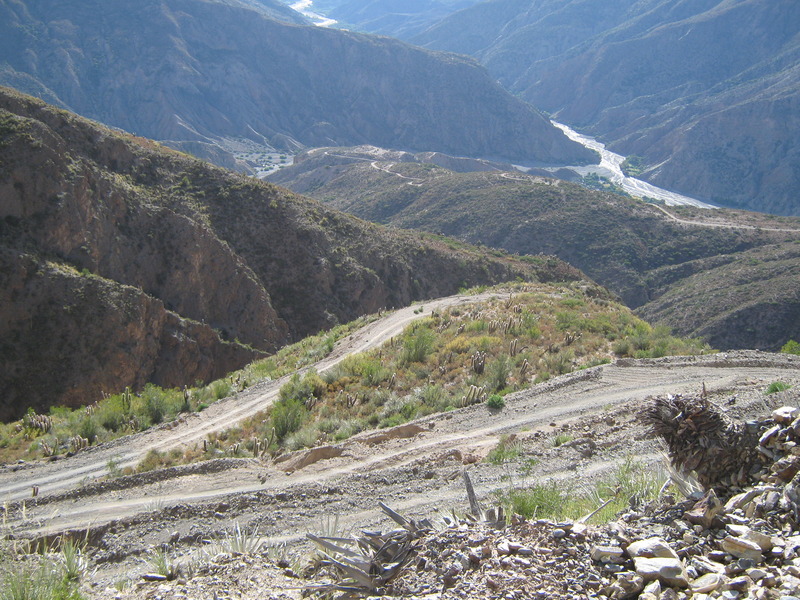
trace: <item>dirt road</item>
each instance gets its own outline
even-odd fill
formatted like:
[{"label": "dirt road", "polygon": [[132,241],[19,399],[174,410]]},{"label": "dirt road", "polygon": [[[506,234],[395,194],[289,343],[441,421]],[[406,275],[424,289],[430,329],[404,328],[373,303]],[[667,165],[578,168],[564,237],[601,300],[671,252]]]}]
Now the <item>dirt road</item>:
[{"label": "dirt road", "polygon": [[[182,418],[178,421],[109,443],[54,462],[41,462],[22,465],[7,466],[0,471],[0,501],[12,501],[30,497],[32,486],[38,486],[41,495],[54,494],[108,475],[110,460],[119,468],[135,466],[152,449],[164,451],[177,447],[199,443],[210,433],[224,429],[268,407],[277,397],[279,390],[288,380],[290,375],[276,380],[259,384],[236,395],[219,401],[203,411]],[[505,294],[491,293],[478,295],[460,295],[439,299],[408,307],[389,313],[337,343],[330,355],[317,363],[305,368],[316,368],[321,374],[336,365],[347,356],[377,347],[398,334],[412,321],[430,315],[433,311],[496,297],[505,297]]]},{"label": "dirt road", "polygon": [[[336,514],[342,529],[385,526],[385,518],[376,508],[380,500],[410,516],[431,516],[437,509],[466,508],[461,472],[468,468],[481,501],[492,502],[492,493],[524,482],[550,480],[566,487],[586,484],[633,456],[657,467],[660,450],[638,421],[639,410],[650,395],[698,393],[704,388],[712,400],[739,418],[764,417],[775,405],[800,403],[800,357],[753,352],[735,352],[697,357],[626,360],[573,373],[507,396],[504,409],[494,412],[483,404],[427,417],[388,432],[385,440],[375,440],[371,431],[354,436],[329,452],[327,457],[295,470],[286,462],[228,458],[125,477],[109,478],[109,460],[117,466],[135,465],[151,448],[162,450],[201,443],[207,434],[224,429],[270,405],[286,378],[260,384],[177,422],[54,461],[0,467],[0,498],[3,502],[3,530],[14,537],[38,538],[70,531],[88,535],[98,582],[108,584],[141,572],[154,548],[167,547],[177,556],[193,556],[205,540],[231,530],[234,523],[259,531],[273,542],[302,540],[307,532],[321,532],[321,523]],[[349,355],[382,345],[414,320],[444,308],[503,295],[492,293],[475,296],[453,296],[390,313],[339,342],[329,356],[312,366],[322,373]],[[504,436],[514,436],[520,456],[498,464],[483,460]],[[793,385],[792,389],[768,396],[764,393],[770,382],[780,380]],[[39,485],[39,498],[30,498],[31,485]],[[557,433],[569,442],[556,444]]]},{"label": "dirt road", "polygon": [[[574,373],[508,396],[506,408],[494,413],[482,404],[418,420],[419,433],[374,444],[365,443],[368,433],[349,439],[343,446],[341,456],[318,462],[292,473],[285,473],[281,464],[262,463],[254,459],[238,459],[235,467],[214,472],[174,469],[171,477],[141,481],[123,478],[47,500],[48,493],[68,491],[83,472],[103,471],[103,458],[114,453],[114,448],[74,457],[61,476],[56,461],[10,475],[34,474],[52,488],[38,503],[28,502],[24,515],[18,510],[12,513],[10,524],[17,535],[38,535],[124,523],[133,533],[136,544],[161,542],[175,530],[213,529],[220,519],[243,519],[259,524],[260,530],[276,539],[296,539],[314,527],[324,515],[338,514],[353,524],[380,518],[375,510],[378,498],[411,514],[429,514],[434,508],[464,503],[459,474],[467,457],[483,458],[503,435],[514,435],[533,452],[543,456],[530,476],[569,479],[579,473],[582,479],[604,471],[632,454],[653,461],[658,449],[636,421],[638,409],[648,396],[671,393],[698,394],[704,385],[711,398],[728,407],[736,416],[765,415],[774,403],[797,402],[800,379],[797,357],[750,352],[741,352],[706,356],[638,361],[627,360]],[[415,316],[412,309],[409,314],[401,312],[355,335],[321,365],[322,370],[342,359],[346,347],[362,349],[386,337]],[[157,439],[163,448],[187,443],[213,428],[232,423],[221,416],[182,423],[179,427],[136,437]],[[510,476],[508,467],[480,463],[471,466],[479,495],[486,496]],[[558,448],[551,443],[555,432],[564,430],[575,438],[590,434],[595,451],[585,457],[572,447]],[[251,390],[227,404],[238,415],[260,408],[272,392]],[[777,379],[799,386],[781,394],[764,396],[766,386]],[[117,447],[133,456],[138,441],[131,439]],[[153,512],[174,515],[160,520],[153,518]]]}]

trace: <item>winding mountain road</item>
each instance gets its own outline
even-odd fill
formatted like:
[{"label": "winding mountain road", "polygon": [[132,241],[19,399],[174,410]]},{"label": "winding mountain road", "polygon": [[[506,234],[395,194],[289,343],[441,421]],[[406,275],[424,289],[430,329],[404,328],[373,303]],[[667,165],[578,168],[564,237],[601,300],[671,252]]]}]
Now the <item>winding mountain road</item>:
[{"label": "winding mountain road", "polygon": [[[150,450],[166,451],[199,443],[210,433],[228,428],[271,405],[281,388],[291,378],[291,374],[279,379],[262,383],[213,404],[204,411],[181,418],[177,421],[108,443],[53,462],[43,461],[22,465],[7,466],[0,471],[0,501],[12,501],[30,497],[32,486],[38,486],[40,495],[53,494],[100,477],[108,476],[110,462],[119,468],[135,467]],[[412,321],[430,315],[433,311],[496,297],[505,297],[509,294],[490,293],[477,295],[460,295],[443,298],[408,307],[389,313],[337,343],[330,355],[315,364],[305,367],[302,371],[312,368],[323,374],[348,356],[377,347],[398,334]]]}]

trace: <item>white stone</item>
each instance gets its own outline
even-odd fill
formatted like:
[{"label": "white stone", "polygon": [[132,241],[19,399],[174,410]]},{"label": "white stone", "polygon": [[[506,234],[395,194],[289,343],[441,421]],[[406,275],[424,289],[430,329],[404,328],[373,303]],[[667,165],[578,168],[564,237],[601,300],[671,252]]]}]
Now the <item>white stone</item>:
[{"label": "white stone", "polygon": [[594,546],[590,553],[592,560],[605,563],[612,562],[619,562],[623,555],[623,551],[621,548],[613,546]]},{"label": "white stone", "polygon": [[738,558],[746,558],[751,559],[759,563],[763,560],[762,552],[760,546],[754,542],[741,538],[728,536],[721,541],[721,548],[726,552]]},{"label": "white stone", "polygon": [[772,414],[773,420],[777,423],[786,424],[790,423],[800,416],[800,409],[796,407],[785,406],[774,410]]},{"label": "white stone", "polygon": [[690,583],[690,589],[696,594],[701,593],[706,594],[716,590],[725,583],[726,579],[723,575],[715,573],[707,573]]},{"label": "white stone", "polygon": [[659,558],[669,558],[677,560],[679,559],[678,555],[669,545],[666,541],[660,538],[655,537],[631,543],[627,548],[628,555],[632,558],[640,557]]},{"label": "white stone", "polygon": [[679,587],[686,588],[689,584],[683,565],[679,559],[655,557],[656,558],[644,557],[635,557],[634,561],[637,574],[641,576],[645,582],[658,580],[672,587]]}]

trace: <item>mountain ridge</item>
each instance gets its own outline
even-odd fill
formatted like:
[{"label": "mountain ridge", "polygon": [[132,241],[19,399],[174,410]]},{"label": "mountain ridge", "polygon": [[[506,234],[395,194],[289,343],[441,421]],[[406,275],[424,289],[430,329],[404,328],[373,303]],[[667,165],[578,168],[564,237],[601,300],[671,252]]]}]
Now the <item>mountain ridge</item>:
[{"label": "mountain ridge", "polygon": [[704,1],[675,3],[666,1],[605,3],[599,0],[572,0],[566,3],[549,0],[498,0],[463,9],[413,39],[426,47],[465,52],[478,58],[506,87],[578,130],[598,138],[617,153],[644,157],[646,166],[641,176],[655,184],[714,204],[789,215],[800,214],[794,191],[800,186],[800,150],[797,145],[800,71],[797,67],[800,44],[796,23],[800,22],[800,8],[794,3],[774,3],[766,0]]},{"label": "mountain ridge", "polygon": [[[570,182],[515,172],[496,171],[457,173],[429,164],[397,160],[394,156],[384,162],[357,160],[347,163],[344,157],[349,151],[359,156],[359,149],[330,150],[320,149],[304,154],[296,164],[272,175],[270,179],[360,217],[393,226],[431,231],[521,254],[555,254],[611,290],[650,322],[668,324],[679,336],[704,336],[713,347],[778,349],[791,337],[800,337],[796,318],[800,305],[800,289],[792,277],[800,248],[800,221],[787,217],[774,217],[722,209],[671,207],[667,210],[612,193],[594,191]],[[762,314],[757,320],[769,326],[743,327],[744,313]]]},{"label": "mountain ridge", "polygon": [[86,404],[102,394],[152,382],[169,387],[213,379],[292,340],[379,309],[452,293],[464,285],[487,284],[518,278],[581,278],[579,271],[552,258],[525,262],[402,232],[382,229],[266,183],[224,170],[146,140],[119,133],[8,89],[0,88],[0,289],[0,312],[8,317],[0,324],[1,414],[4,418],[32,405],[39,409],[54,403]]},{"label": "mountain ridge", "polygon": [[146,137],[176,143],[246,139],[261,146],[294,151],[297,147],[369,143],[396,148],[435,151],[534,163],[592,162],[596,156],[568,139],[531,106],[507,93],[471,58],[417,48],[393,39],[273,20],[257,8],[232,0],[123,0],[113,3],[90,0],[73,9],[55,0],[30,0],[24,7],[7,1],[0,6],[0,82],[15,85],[85,116]]}]

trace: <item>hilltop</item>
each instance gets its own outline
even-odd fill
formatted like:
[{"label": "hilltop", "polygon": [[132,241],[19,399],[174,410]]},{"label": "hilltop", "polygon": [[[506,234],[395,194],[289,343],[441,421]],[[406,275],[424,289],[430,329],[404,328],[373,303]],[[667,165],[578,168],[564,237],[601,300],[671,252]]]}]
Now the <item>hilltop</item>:
[{"label": "hilltop", "polygon": [[0,255],[3,265],[0,304],[2,315],[2,417],[19,416],[28,405],[40,409],[58,403],[82,405],[129,386],[139,390],[148,380],[169,387],[213,379],[303,336],[378,310],[455,292],[459,287],[517,279],[580,279],[580,272],[553,258],[522,261],[369,224],[267,183],[229,172],[142,138],[122,134],[4,88],[0,92]]},{"label": "hilltop", "polygon": [[609,192],[595,191],[569,182],[501,170],[459,173],[405,155],[368,156],[363,149],[321,149],[299,156],[294,165],[277,173],[270,179],[362,218],[398,227],[420,229],[521,254],[551,253],[583,270],[587,275],[618,294],[624,302],[652,322],[668,324],[680,335],[702,336],[715,347],[778,349],[790,338],[799,336],[797,315],[800,306],[796,278],[800,223],[797,219],[726,210],[704,210],[687,207],[664,208]]}]

